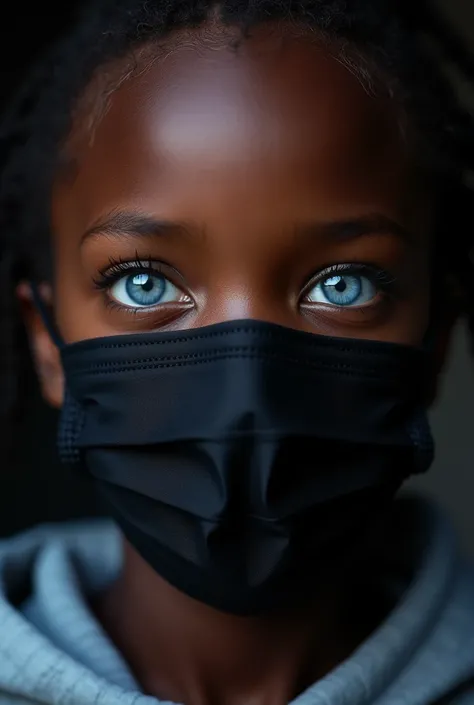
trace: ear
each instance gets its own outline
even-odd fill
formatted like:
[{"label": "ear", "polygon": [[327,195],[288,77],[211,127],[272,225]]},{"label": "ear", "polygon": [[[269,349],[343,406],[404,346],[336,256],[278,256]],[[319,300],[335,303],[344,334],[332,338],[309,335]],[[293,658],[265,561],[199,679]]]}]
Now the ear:
[{"label": "ear", "polygon": [[[60,408],[63,402],[64,390],[64,378],[59,351],[52,339],[35,304],[30,284],[22,281],[17,288],[17,295],[19,300],[24,322],[27,332],[35,368],[38,376],[43,397],[47,403],[56,408]],[[50,285],[42,284],[39,288],[40,295],[47,306],[52,306],[52,293]]]}]

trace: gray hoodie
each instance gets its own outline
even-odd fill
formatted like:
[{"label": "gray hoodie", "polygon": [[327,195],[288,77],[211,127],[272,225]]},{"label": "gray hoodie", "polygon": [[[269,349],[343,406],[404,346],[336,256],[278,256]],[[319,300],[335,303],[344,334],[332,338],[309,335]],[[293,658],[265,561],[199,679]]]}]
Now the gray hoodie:
[{"label": "gray hoodie", "polygon": [[[0,705],[30,705],[34,703],[65,705],[157,705],[158,701],[141,693],[125,663],[89,610],[85,596],[105,587],[119,573],[121,562],[120,538],[112,523],[102,522],[60,527],[47,526],[0,543]],[[379,576],[389,590],[397,593],[396,605],[385,621],[345,662],[294,700],[293,705],[468,705],[474,704],[474,574],[459,555],[450,527],[437,510],[420,500],[399,501],[393,545],[387,546],[385,567]]]}]

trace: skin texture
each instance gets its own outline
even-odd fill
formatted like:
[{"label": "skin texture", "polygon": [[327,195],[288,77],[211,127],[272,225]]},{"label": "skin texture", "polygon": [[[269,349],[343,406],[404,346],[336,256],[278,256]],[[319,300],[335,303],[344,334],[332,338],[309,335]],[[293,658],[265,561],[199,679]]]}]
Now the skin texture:
[{"label": "skin texture", "polygon": [[[169,51],[149,50],[141,72],[121,82],[98,119],[86,120],[80,109],[69,142],[69,157],[74,159],[74,178],[58,176],[51,199],[55,269],[53,306],[60,331],[66,341],[140,331],[188,329],[231,319],[255,318],[310,332],[420,345],[427,329],[430,312],[430,211],[419,174],[415,172],[411,137],[401,127],[401,113],[388,98],[370,96],[351,71],[313,39],[280,26],[258,29],[236,49],[232,46],[233,30],[177,32],[169,42]],[[182,595],[155,574],[128,545],[122,578],[93,608],[126,657],[146,692],[191,705],[232,704],[280,705],[346,658],[381,618],[361,602],[355,606],[364,623],[357,625],[346,615],[344,598],[336,586],[318,596],[316,604],[289,614],[243,619],[221,614]],[[132,263],[136,260],[161,272],[175,286],[173,302],[139,310],[120,306],[117,286],[100,290],[96,284],[113,260]],[[340,307],[317,299],[315,292],[331,266],[350,264],[369,266],[373,295],[362,306]],[[19,288],[45,398],[59,407],[62,400],[62,373],[57,353],[29,300],[27,285]],[[83,105],[94,105],[93,94]]]}]

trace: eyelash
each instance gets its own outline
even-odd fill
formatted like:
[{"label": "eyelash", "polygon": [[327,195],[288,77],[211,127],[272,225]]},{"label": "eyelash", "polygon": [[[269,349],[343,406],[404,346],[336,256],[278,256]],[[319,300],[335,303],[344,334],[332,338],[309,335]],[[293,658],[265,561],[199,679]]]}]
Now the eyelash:
[{"label": "eyelash", "polygon": [[124,276],[136,273],[164,274],[164,265],[150,256],[145,259],[140,258],[137,253],[134,260],[109,258],[109,263],[107,267],[99,271],[97,278],[93,279],[94,286],[101,291],[108,290],[119,280]]},{"label": "eyelash", "polygon": [[346,275],[364,276],[377,286],[383,295],[389,296],[394,294],[394,290],[397,284],[397,278],[389,272],[374,264],[360,263],[352,263],[350,264],[337,264],[326,267],[311,278],[304,288],[302,298],[306,295],[318,284],[322,282],[326,279],[337,274]]}]

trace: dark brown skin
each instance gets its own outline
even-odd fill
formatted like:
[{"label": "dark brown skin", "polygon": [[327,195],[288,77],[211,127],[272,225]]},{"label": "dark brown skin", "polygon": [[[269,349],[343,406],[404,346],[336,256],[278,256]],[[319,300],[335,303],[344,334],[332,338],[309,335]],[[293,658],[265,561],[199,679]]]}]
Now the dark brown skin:
[{"label": "dark brown skin", "polygon": [[[230,46],[231,32],[210,28],[203,43],[200,30],[175,35],[170,49],[140,73],[122,82],[92,129],[78,117],[69,146],[77,162],[74,178],[58,176],[52,199],[55,264],[54,307],[60,330],[66,342],[130,332],[192,328],[232,319],[256,318],[310,332],[419,345],[429,324],[430,212],[413,165],[411,139],[402,133],[400,110],[388,99],[371,97],[353,74],[311,37],[297,36],[285,27],[259,29],[236,50]],[[356,610],[364,616],[362,630],[345,618],[340,588],[321,593],[315,605],[286,614],[244,619],[221,614],[179,593],[154,573],[127,544],[123,576],[95,606],[100,619],[126,657],[146,693],[191,705],[281,705],[346,658],[380,619],[359,603]],[[112,291],[99,290],[94,283],[112,258],[132,263],[137,257],[148,265],[150,260],[176,286],[174,302],[136,311],[119,306]],[[361,263],[387,271],[394,282],[387,293],[381,289],[362,305],[342,308],[310,298],[322,272],[331,265]],[[37,314],[25,304],[45,398],[59,407],[62,400],[62,374],[58,356]],[[135,234],[115,223],[106,227],[103,223],[119,211],[147,216],[148,225],[134,223]],[[25,286],[19,291],[25,303],[29,296]]]}]

